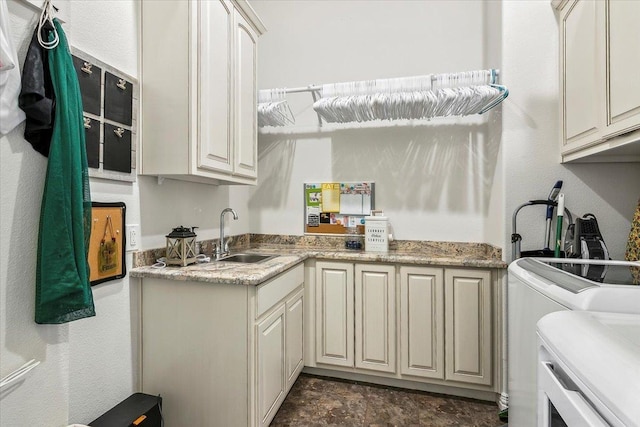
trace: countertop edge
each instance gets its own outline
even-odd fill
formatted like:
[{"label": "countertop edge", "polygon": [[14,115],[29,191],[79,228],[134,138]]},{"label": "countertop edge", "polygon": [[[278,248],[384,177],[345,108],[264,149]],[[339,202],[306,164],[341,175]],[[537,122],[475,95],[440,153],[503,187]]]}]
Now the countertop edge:
[{"label": "countertop edge", "polygon": [[[287,254],[262,263],[249,264],[237,263],[226,263],[222,262],[197,264],[185,267],[174,267],[156,268],[148,266],[134,268],[130,271],[131,277],[140,278],[149,278],[178,281],[191,281],[233,285],[257,286],[301,263],[308,257],[304,255],[295,255]],[[207,269],[214,266],[215,268]]]},{"label": "countertop edge", "polygon": [[507,265],[504,261],[495,259],[462,258],[450,257],[432,257],[416,254],[337,251],[329,249],[284,249],[268,248],[254,248],[241,252],[248,253],[263,253],[267,254],[282,253],[277,257],[264,263],[248,264],[227,263],[221,262],[197,264],[185,267],[176,267],[154,268],[150,266],[138,267],[130,270],[131,277],[140,278],[149,278],[180,281],[195,281],[222,284],[257,286],[302,262],[308,259],[361,262],[377,262],[397,264],[454,267],[506,269]]}]

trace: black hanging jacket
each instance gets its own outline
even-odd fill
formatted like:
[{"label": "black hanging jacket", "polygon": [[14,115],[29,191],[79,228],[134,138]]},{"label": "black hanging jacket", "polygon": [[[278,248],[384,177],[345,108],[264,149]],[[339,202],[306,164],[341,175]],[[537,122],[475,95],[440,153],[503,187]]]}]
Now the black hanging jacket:
[{"label": "black hanging jacket", "polygon": [[[24,137],[33,147],[37,151],[46,157],[48,157],[53,129],[55,110],[55,96],[49,68],[48,51],[39,44],[37,32],[37,25],[29,46],[23,67],[21,82],[22,86],[19,98],[19,106],[26,114],[26,121]],[[42,40],[49,40],[49,33],[54,29],[48,21],[42,28]]]}]

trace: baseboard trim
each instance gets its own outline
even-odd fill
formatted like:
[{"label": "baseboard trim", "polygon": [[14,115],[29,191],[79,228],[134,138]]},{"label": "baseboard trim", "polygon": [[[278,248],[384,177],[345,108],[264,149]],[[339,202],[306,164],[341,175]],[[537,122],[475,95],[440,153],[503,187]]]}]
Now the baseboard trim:
[{"label": "baseboard trim", "polygon": [[433,384],[423,383],[392,378],[373,376],[363,374],[310,367],[305,366],[302,372],[308,374],[340,379],[364,383],[368,383],[406,389],[423,391],[433,393],[474,399],[499,403],[501,397],[498,393],[487,391],[476,390]]}]

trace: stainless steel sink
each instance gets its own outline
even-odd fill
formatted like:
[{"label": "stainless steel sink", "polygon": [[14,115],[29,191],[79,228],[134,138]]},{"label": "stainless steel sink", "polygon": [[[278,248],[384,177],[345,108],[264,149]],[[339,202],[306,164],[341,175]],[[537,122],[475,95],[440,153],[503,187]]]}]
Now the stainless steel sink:
[{"label": "stainless steel sink", "polygon": [[235,254],[220,259],[219,261],[227,262],[246,263],[257,263],[265,261],[274,258],[278,255],[270,255],[248,254]]}]

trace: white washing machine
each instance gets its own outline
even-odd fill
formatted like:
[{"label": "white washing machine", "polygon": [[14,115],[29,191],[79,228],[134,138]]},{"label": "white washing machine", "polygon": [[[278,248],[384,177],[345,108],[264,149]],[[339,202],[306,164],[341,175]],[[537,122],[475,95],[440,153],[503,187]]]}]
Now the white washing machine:
[{"label": "white washing machine", "polygon": [[605,312],[640,314],[640,287],[634,278],[635,269],[640,269],[640,262],[542,258],[522,258],[512,262],[508,269],[507,310],[508,324],[508,360],[509,425],[516,427],[537,426],[537,380],[536,376],[538,352],[537,346],[536,323],[545,315],[553,312],[565,310],[585,310]]},{"label": "white washing machine", "polygon": [[640,393],[640,315],[583,311],[562,311],[548,314],[538,322],[539,354],[538,377],[538,427],[636,427],[640,426],[640,407],[638,400]]}]

